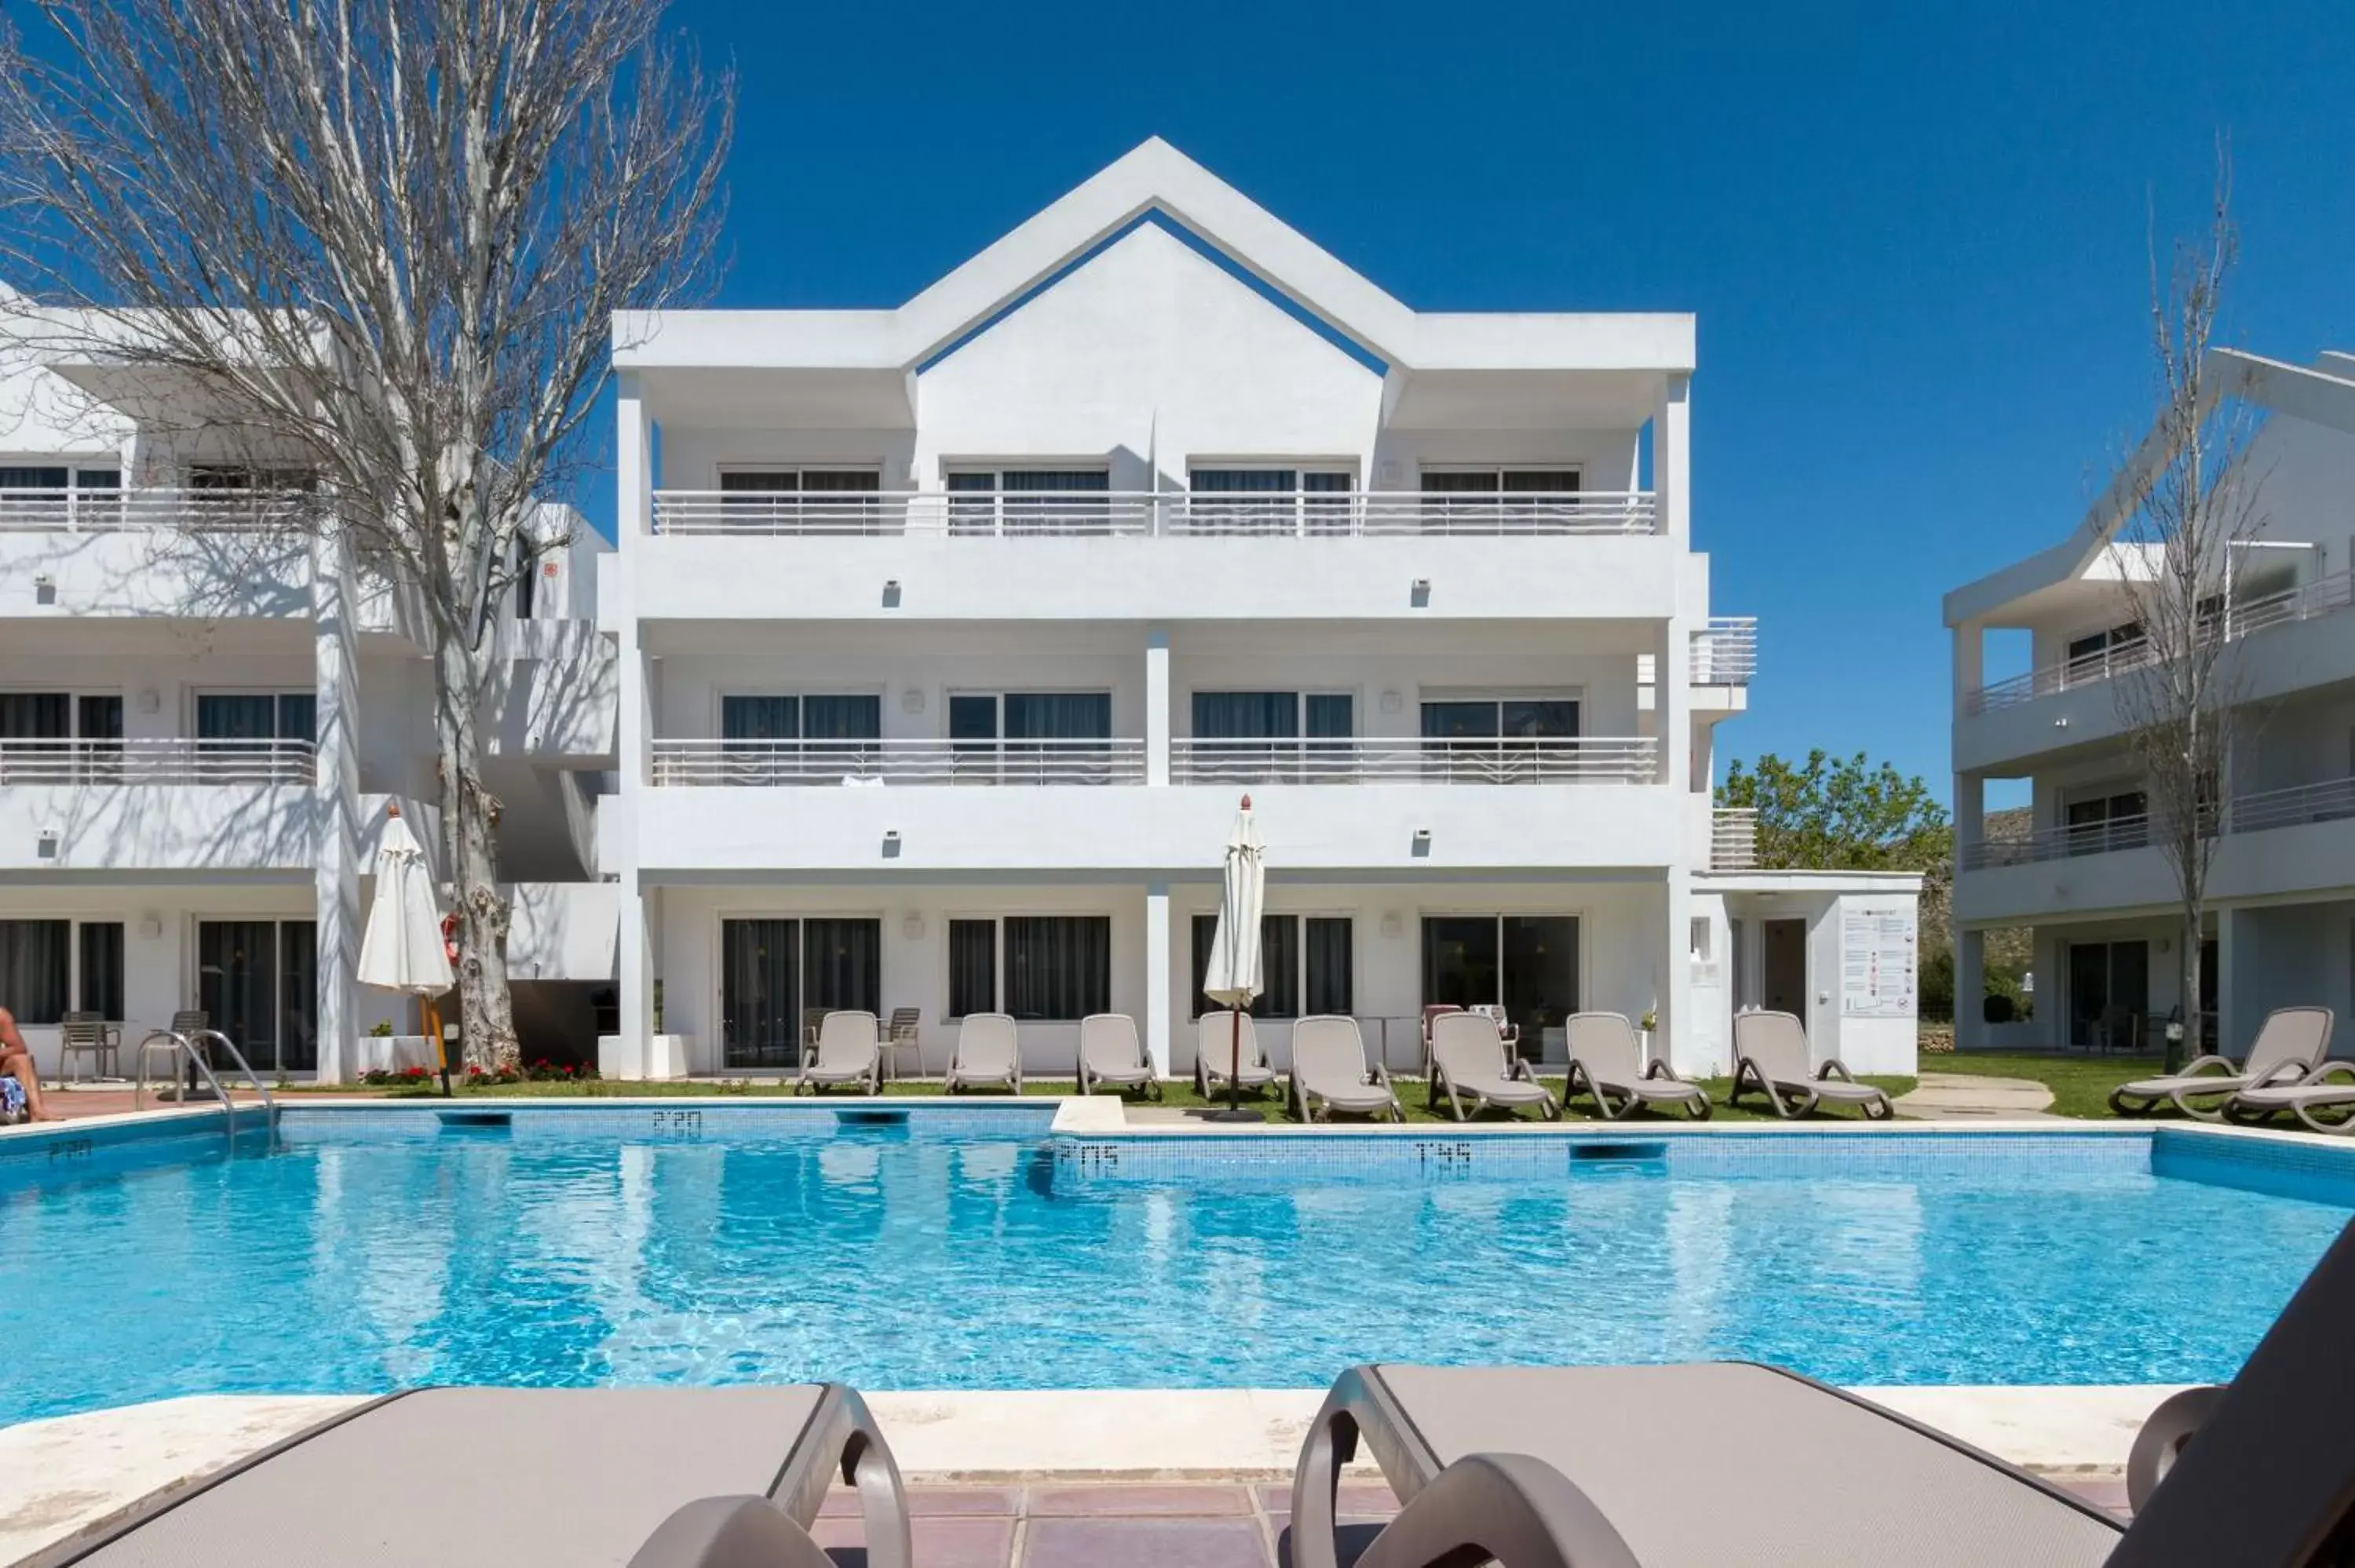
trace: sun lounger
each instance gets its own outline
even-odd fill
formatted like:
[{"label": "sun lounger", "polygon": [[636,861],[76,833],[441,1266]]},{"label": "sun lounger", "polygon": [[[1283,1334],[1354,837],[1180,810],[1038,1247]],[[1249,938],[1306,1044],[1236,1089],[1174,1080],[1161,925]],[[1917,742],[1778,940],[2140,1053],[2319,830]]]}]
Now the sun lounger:
[{"label": "sun lounger", "polygon": [[2323,1064],[2336,1019],[2330,1009],[2318,1007],[2278,1008],[2267,1016],[2244,1061],[2238,1067],[2219,1054],[2200,1055],[2178,1074],[2131,1081],[2117,1087],[2109,1097],[2110,1108],[2121,1115],[2144,1115],[2164,1103],[2171,1103],[2184,1115],[2204,1120],[2222,1119],[2227,1102],[2243,1091],[2295,1083]]},{"label": "sun lounger", "polygon": [[1336,1564],[1335,1489],[1339,1469],[1363,1441],[1406,1506],[1357,1561],[1387,1568],[1479,1560],[1477,1548],[1512,1563],[1575,1564],[1577,1568],[1690,1568],[1737,1563],[1807,1563],[1813,1568],[1989,1568],[1999,1563],[2123,1568],[2276,1568],[2339,1561],[2355,1491],[2355,1446],[2345,1441],[2345,1394],[2355,1370],[2355,1226],[2330,1248],[2229,1387],[2178,1393],[2145,1422],[2128,1464],[2132,1527],[1985,1453],[1855,1396],[1772,1368],[1744,1364],[1552,1368],[1358,1367],[1339,1378],[1310,1431],[1294,1481],[1290,1562],[1304,1568]]},{"label": "sun lounger", "polygon": [[1508,1054],[1493,1019],[1477,1012],[1440,1014],[1433,1021],[1431,1076],[1428,1094],[1434,1109],[1437,1094],[1444,1089],[1456,1121],[1465,1120],[1465,1098],[1472,1099],[1476,1110],[1494,1106],[1509,1111],[1524,1105],[1537,1107],[1541,1118],[1559,1119],[1561,1110],[1552,1095],[1520,1059]]},{"label": "sun lounger", "polygon": [[1599,1111],[1606,1119],[1617,1119],[1639,1106],[1682,1108],[1695,1119],[1708,1119],[1712,1108],[1703,1086],[1679,1078],[1665,1060],[1644,1064],[1642,1044],[1626,1016],[1610,1012],[1582,1012],[1569,1016],[1565,1028],[1570,1061],[1563,1097],[1565,1105],[1582,1094],[1591,1097]]},{"label": "sun lounger", "polygon": [[435,1388],[395,1394],[337,1415],[221,1473],[153,1499],[94,1537],[80,1537],[37,1562],[96,1568],[171,1563],[176,1568],[250,1568],[261,1563],[330,1568],[430,1563],[438,1568],[572,1568],[591,1563],[690,1568],[692,1538],[674,1517],[684,1510],[708,1516],[712,1493],[732,1493],[731,1509],[754,1501],[768,1517],[746,1527],[783,1546],[762,1563],[824,1564],[805,1535],[837,1473],[858,1485],[866,1514],[867,1563],[908,1568],[911,1539],[896,1465],[858,1394],[841,1384],[773,1387],[586,1389]]},{"label": "sun lounger", "polygon": [[1403,1112],[1385,1068],[1378,1064],[1369,1068],[1359,1027],[1354,1018],[1336,1015],[1304,1018],[1294,1026],[1290,1093],[1299,1119],[1311,1120],[1320,1105],[1327,1120],[1337,1112],[1387,1116],[1403,1122]]},{"label": "sun lounger", "polygon": [[1157,1098],[1161,1092],[1152,1066],[1144,1053],[1133,1018],[1121,1014],[1105,1013],[1088,1016],[1080,1025],[1079,1085],[1082,1094],[1092,1094],[1098,1086],[1108,1085],[1117,1089],[1142,1087]]},{"label": "sun lounger", "polygon": [[868,1095],[879,1093],[881,1053],[878,1021],[874,1013],[859,1011],[829,1011],[821,1021],[812,1059],[806,1062],[794,1083],[794,1093],[847,1085],[860,1086]]},{"label": "sun lounger", "polygon": [[1735,1014],[1733,1027],[1736,1064],[1728,1105],[1737,1105],[1744,1093],[1763,1092],[1778,1117],[1788,1118],[1805,1115],[1817,1106],[1850,1105],[1859,1107],[1870,1119],[1889,1119],[1895,1112],[1887,1094],[1876,1086],[1856,1084],[1845,1065],[1833,1057],[1816,1068],[1810,1068],[1808,1044],[1799,1019],[1786,1012],[1753,1012]]},{"label": "sun lounger", "polygon": [[[2237,1122],[2252,1126],[2288,1113],[2311,1130],[2334,1134],[2355,1134],[2355,1064],[2341,1060],[2327,1063],[2295,1082],[2274,1084],[2240,1090],[2226,1104],[2223,1114]],[[2323,1118],[2322,1112],[2337,1112],[2335,1119]]]},{"label": "sun lounger", "polygon": [[[1202,1013],[1197,1021],[1197,1089],[1206,1097],[1229,1081],[1229,1073],[1236,1054],[1237,1015],[1227,1009]],[[1277,1075],[1266,1061],[1257,1040],[1252,1020],[1247,1012],[1240,1017],[1240,1065],[1235,1067],[1234,1082],[1243,1088],[1261,1089],[1276,1082]]]},{"label": "sun lounger", "polygon": [[1014,1018],[1001,1012],[966,1014],[962,1022],[944,1084],[947,1091],[993,1085],[1004,1086],[1012,1093],[1020,1094],[1022,1080],[1018,1033]]}]

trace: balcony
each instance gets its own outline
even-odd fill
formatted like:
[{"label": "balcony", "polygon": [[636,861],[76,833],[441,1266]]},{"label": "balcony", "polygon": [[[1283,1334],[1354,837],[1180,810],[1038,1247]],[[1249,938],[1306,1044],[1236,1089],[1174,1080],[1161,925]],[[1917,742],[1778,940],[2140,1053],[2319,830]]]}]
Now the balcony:
[{"label": "balcony", "polygon": [[1138,785],[1145,780],[1145,743],[1140,739],[1021,740],[833,740],[655,739],[652,744],[653,784],[661,787],[826,788],[869,786],[1038,787]]},{"label": "balcony", "polygon": [[[2150,666],[2156,658],[2148,641],[2132,641],[2075,659],[2048,664],[1965,694],[1963,705],[1966,717],[1998,712],[2062,692],[2094,684]],[[2355,607],[2355,574],[2342,572],[2232,606],[2206,620],[2203,636],[2232,643],[2276,627],[2319,619]]]},{"label": "balcony", "polygon": [[142,488],[122,490],[0,488],[0,533],[108,533],[155,529],[227,534],[270,534],[290,531],[305,524],[319,503],[314,494],[277,490]]},{"label": "balcony", "polygon": [[2226,827],[2230,833],[2244,833],[2355,819],[2355,779],[2339,779],[2305,785],[2240,795],[2233,799]]},{"label": "balcony", "polygon": [[1331,492],[1244,493],[781,493],[663,490],[653,495],[652,524],[655,534],[810,537],[1219,537],[1222,538],[1647,535],[1659,531],[1655,499],[1651,492],[1486,494]]},{"label": "balcony", "polygon": [[1708,869],[1716,872],[1735,872],[1753,870],[1758,866],[1757,840],[1757,810],[1753,808],[1718,808],[1711,811]]},{"label": "balcony", "polygon": [[222,784],[310,785],[315,778],[314,749],[309,742],[271,739],[160,738],[119,740],[0,739],[0,785],[87,786],[200,786]]},{"label": "balcony", "polygon": [[305,874],[314,857],[314,761],[311,746],[299,742],[160,739],[114,742],[16,740],[0,741],[0,871],[236,871]]},{"label": "balcony", "polygon": [[1190,785],[1476,785],[1650,784],[1657,775],[1657,740],[1648,737],[1582,737],[1432,738],[1409,736],[1284,739],[1172,739],[1172,783]]},{"label": "balcony", "polygon": [[1757,667],[1757,620],[1755,617],[1721,617],[1710,619],[1692,639],[1690,680],[1697,685],[1747,685],[1754,679]]}]

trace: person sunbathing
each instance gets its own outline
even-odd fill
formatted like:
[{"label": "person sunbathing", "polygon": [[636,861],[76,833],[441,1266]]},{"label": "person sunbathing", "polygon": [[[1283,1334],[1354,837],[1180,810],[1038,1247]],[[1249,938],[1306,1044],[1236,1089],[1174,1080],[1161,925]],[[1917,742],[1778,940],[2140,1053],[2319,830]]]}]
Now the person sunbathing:
[{"label": "person sunbathing", "polygon": [[33,1120],[45,1121],[58,1119],[47,1110],[31,1054],[19,1031],[13,1014],[4,1007],[0,1007],[0,1076],[14,1076],[22,1088]]}]

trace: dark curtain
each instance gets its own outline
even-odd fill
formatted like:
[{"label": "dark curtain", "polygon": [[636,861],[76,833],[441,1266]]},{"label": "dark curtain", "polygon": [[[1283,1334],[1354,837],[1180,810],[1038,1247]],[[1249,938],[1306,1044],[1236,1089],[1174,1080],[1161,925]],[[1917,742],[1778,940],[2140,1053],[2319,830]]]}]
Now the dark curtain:
[{"label": "dark curtain", "polygon": [[0,996],[20,1024],[45,1025],[59,1023],[67,1009],[70,923],[64,920],[0,920]]},{"label": "dark curtain", "polygon": [[1501,733],[1507,736],[1521,737],[1575,738],[1579,732],[1579,704],[1574,700],[1511,700],[1502,704]]},{"label": "dark curtain", "polygon": [[277,1067],[291,1071],[311,1071],[316,1068],[317,1036],[316,1010],[316,927],[314,921],[285,921],[279,926],[281,985]]},{"label": "dark curtain", "polygon": [[79,928],[80,963],[79,1008],[112,1021],[123,1020],[124,976],[124,926],[119,922],[84,922]]},{"label": "dark curtain", "polygon": [[1197,493],[1291,493],[1300,488],[1296,470],[1194,470],[1189,476],[1189,489]]},{"label": "dark curtain", "polygon": [[1197,692],[1192,696],[1193,736],[1200,739],[1293,738],[1299,735],[1299,698],[1296,693],[1239,693]]},{"label": "dark curtain", "polygon": [[1506,471],[1502,477],[1502,489],[1508,493],[1550,494],[1574,494],[1581,490],[1581,475],[1577,470],[1518,470]]},{"label": "dark curtain", "polygon": [[79,737],[85,740],[119,741],[123,736],[123,705],[120,694],[83,695],[78,701]]},{"label": "dark curtain", "polygon": [[1004,696],[1004,727],[1006,739],[1104,740],[1111,737],[1111,694],[1100,693],[1008,694]]},{"label": "dark curtain", "polygon": [[64,739],[69,736],[70,701],[67,694],[37,693],[0,693],[0,739]]},{"label": "dark curtain", "polygon": [[1534,1058],[1541,1053],[1544,1029],[1561,1026],[1569,1014],[1579,1010],[1579,925],[1576,917],[1551,916],[1506,916],[1502,921],[1502,987],[1499,998],[1510,1022],[1518,1027],[1520,1053]]},{"label": "dark curtain", "polygon": [[880,1013],[880,921],[874,919],[817,918],[804,920],[804,949],[805,1008],[814,1010],[851,1010]]},{"label": "dark curtain", "polygon": [[1307,1015],[1348,1015],[1353,1012],[1353,921],[1346,917],[1310,917],[1305,921],[1305,982],[1303,1012]]},{"label": "dark curtain", "polygon": [[721,715],[722,740],[794,740],[800,735],[799,699],[789,695],[723,695]]},{"label": "dark curtain", "polygon": [[316,694],[310,693],[282,694],[277,700],[277,739],[314,742],[316,738]]},{"label": "dark curtain", "polygon": [[1306,735],[1312,738],[1348,738],[1355,735],[1353,696],[1345,694],[1311,694],[1305,698]]},{"label": "dark curtain", "polygon": [[1423,919],[1423,1003],[1467,1007],[1499,1002],[1498,926],[1495,916],[1434,916]]},{"label": "dark curtain", "polygon": [[959,1017],[996,1011],[996,922],[991,919],[954,919],[949,922],[949,1016]]},{"label": "dark curtain", "polygon": [[1110,918],[1105,916],[1008,916],[1004,921],[1006,947],[1006,1012],[1018,1019],[1072,1021],[1110,1010]]},{"label": "dark curtain", "polygon": [[1421,730],[1425,738],[1493,738],[1498,734],[1498,705],[1492,701],[1426,701],[1421,705]]},{"label": "dark curtain", "polygon": [[208,1016],[210,1027],[225,1034],[259,1070],[278,1061],[278,985],[277,924],[270,921],[205,921],[198,925],[198,1006]]},{"label": "dark curtain", "polygon": [[[1262,930],[1263,991],[1247,1011],[1254,1019],[1286,1019],[1301,1016],[1299,979],[1298,917],[1288,915],[1263,916]],[[1216,940],[1217,916],[1199,914],[1192,918],[1193,1015],[1221,1010],[1223,1005],[1208,997],[1203,989]]]},{"label": "dark curtain", "polygon": [[1499,490],[1499,475],[1492,470],[1467,472],[1425,471],[1420,477],[1421,487],[1425,493],[1459,495],[1472,493],[1494,493]]},{"label": "dark curtain", "polygon": [[197,700],[197,733],[200,739],[265,740],[274,738],[277,722],[277,700],[269,694],[201,694]]},{"label": "dark curtain", "polygon": [[800,1060],[800,1031],[797,987],[800,937],[797,921],[774,919],[729,919],[721,924],[721,1022],[724,1065],[730,1067],[796,1066]]},{"label": "dark curtain", "polygon": [[1008,493],[1101,493],[1109,491],[1109,472],[1105,470],[1080,471],[1030,471],[1011,470],[1004,471],[1000,479],[1001,489]]},{"label": "dark curtain", "polygon": [[803,736],[804,739],[835,741],[871,741],[880,738],[880,696],[874,694],[851,694],[844,695],[812,695],[803,698]]}]

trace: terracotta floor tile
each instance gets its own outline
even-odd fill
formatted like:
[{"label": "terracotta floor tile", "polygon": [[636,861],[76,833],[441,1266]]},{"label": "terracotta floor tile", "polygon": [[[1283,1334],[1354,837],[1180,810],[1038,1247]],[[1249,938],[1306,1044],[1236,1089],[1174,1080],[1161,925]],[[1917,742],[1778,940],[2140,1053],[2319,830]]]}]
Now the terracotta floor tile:
[{"label": "terracotta floor tile", "polygon": [[[911,1519],[911,1542],[914,1562],[923,1568],[1010,1568],[1016,1523],[1013,1518],[934,1517]],[[812,1531],[813,1537],[841,1568],[864,1568],[867,1559],[860,1522],[854,1519],[820,1517]]]},{"label": "terracotta floor tile", "polygon": [[1269,1568],[1268,1548],[1256,1519],[1167,1519],[1051,1518],[1030,1520],[1021,1568],[1100,1568],[1116,1563],[1121,1568]]},{"label": "terracotta floor tile", "polygon": [[1247,1516],[1253,1510],[1250,1489],[1240,1484],[1119,1484],[1031,1487],[1026,1510],[1029,1517],[1217,1517]]},{"label": "terracotta floor tile", "polygon": [[[1394,1494],[1386,1483],[1344,1481],[1337,1493],[1337,1506],[1339,1517],[1354,1519],[1383,1519],[1394,1516],[1401,1507]],[[1288,1516],[1291,1503],[1291,1486],[1287,1483],[1260,1483],[1254,1489],[1261,1510],[1272,1516]]]}]

